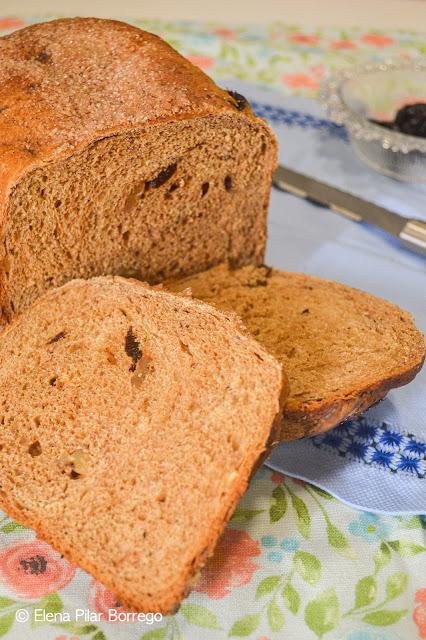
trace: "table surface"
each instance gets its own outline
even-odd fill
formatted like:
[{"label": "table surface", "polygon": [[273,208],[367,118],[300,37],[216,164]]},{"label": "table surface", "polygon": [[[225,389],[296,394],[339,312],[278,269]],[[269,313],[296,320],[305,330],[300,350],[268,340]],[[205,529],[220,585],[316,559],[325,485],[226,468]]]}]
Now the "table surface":
[{"label": "table surface", "polygon": [[158,0],[152,3],[145,0],[122,0],[118,3],[114,0],[35,0],[1,0],[0,12],[4,15],[12,14],[25,16],[42,14],[93,15],[102,17],[121,16],[144,18],[211,20],[226,22],[256,22],[263,23],[279,20],[287,23],[308,24],[314,25],[363,26],[379,28],[398,28],[413,29],[426,28],[426,0],[359,0],[350,3],[339,0],[304,0],[300,2],[277,0],[262,0],[262,2],[218,0],[207,2],[196,0]]},{"label": "table surface", "polygon": [[[104,620],[89,623],[76,619],[77,608],[105,615],[117,603],[113,595],[91,577],[74,567],[31,532],[0,513],[0,636],[13,640],[184,640],[223,640],[228,637],[246,637],[252,640],[272,640],[285,637],[300,640],[414,640],[426,637],[425,519],[421,517],[379,516],[351,509],[321,490],[302,482],[285,478],[263,467],[256,475],[193,593],[186,599],[178,613],[153,626],[142,624],[114,624]],[[403,20],[392,23],[395,28],[376,32],[372,18],[359,29],[328,29],[308,28],[280,25],[234,29],[222,20],[220,25],[190,24],[180,25],[172,21],[144,20],[137,23],[161,34],[188,57],[219,79],[233,76],[266,84],[284,93],[316,96],[324,72],[337,65],[352,63],[369,57],[424,54],[425,35],[402,32]],[[2,14],[71,11],[78,3],[21,2],[19,8],[7,0],[2,0]],[[35,611],[69,614],[71,620],[34,622]],[[0,19],[0,32],[25,25],[25,19]],[[386,2],[386,7],[405,6],[418,11],[424,7],[423,2]],[[158,2],[153,9],[140,3],[138,15],[161,14]],[[118,6],[122,15],[136,11],[136,5],[125,1]],[[253,17],[250,7],[243,11],[245,20]],[[96,13],[94,0],[89,12]],[[335,15],[343,25],[341,12]],[[228,15],[235,19],[234,7]],[[272,7],[266,0],[261,7]]]}]

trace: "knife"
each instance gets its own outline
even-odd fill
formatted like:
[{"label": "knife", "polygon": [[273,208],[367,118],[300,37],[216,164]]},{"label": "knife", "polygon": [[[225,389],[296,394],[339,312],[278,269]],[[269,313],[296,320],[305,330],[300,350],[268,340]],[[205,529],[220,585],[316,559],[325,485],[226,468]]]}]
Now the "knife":
[{"label": "knife", "polygon": [[273,183],[276,188],[306,199],[313,203],[327,207],[353,221],[359,222],[363,221],[380,228],[399,239],[402,244],[411,250],[426,256],[426,222],[414,218],[410,219],[343,191],[303,174],[279,165],[273,177]]}]

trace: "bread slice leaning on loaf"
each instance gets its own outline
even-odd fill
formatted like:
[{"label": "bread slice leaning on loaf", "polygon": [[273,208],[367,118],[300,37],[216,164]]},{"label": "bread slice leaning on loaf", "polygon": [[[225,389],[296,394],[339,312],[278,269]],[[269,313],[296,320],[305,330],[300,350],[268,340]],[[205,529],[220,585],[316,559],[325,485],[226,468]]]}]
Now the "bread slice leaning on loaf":
[{"label": "bread slice leaning on loaf", "polygon": [[23,309],[47,289],[61,285],[73,278],[112,274],[135,277],[151,282],[196,272],[228,259],[234,264],[262,263],[266,237],[266,218],[273,171],[276,165],[277,145],[270,127],[253,113],[244,96],[221,89],[207,76],[156,36],[122,22],[89,18],[55,20],[20,30],[0,39],[0,306],[8,319]]},{"label": "bread slice leaning on loaf", "polygon": [[32,528],[71,561],[81,566],[111,589],[125,606],[141,611],[172,612],[188,590],[197,571],[214,549],[215,543],[247,485],[252,468],[267,446],[273,420],[279,409],[281,366],[243,328],[238,319],[190,298],[155,290],[138,282],[117,277],[100,277],[88,281],[76,280],[46,294],[5,329],[0,340],[0,388],[2,429],[0,436],[0,506],[16,520]]},{"label": "bread slice leaning on loaf", "polygon": [[369,294],[332,281],[297,273],[284,272],[266,267],[256,268],[250,266],[235,270],[221,266],[174,283],[165,283],[168,288],[175,291],[190,288],[194,297],[215,305],[222,310],[237,312],[250,332],[281,362],[289,378],[290,392],[283,412],[280,439],[289,440],[315,434],[330,429],[345,419],[360,413],[383,398],[390,389],[407,384],[414,378],[421,368],[425,357],[425,337],[416,329],[412,316],[395,305]]}]

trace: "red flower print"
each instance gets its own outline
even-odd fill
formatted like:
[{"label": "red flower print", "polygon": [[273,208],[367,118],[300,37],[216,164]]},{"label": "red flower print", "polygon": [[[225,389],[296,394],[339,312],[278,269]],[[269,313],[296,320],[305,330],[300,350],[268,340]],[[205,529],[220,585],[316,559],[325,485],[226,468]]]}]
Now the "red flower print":
[{"label": "red flower print", "polygon": [[200,68],[204,70],[207,69],[211,68],[214,64],[214,59],[210,57],[204,56],[202,56],[188,55],[187,58],[191,63]]},{"label": "red flower print", "polygon": [[390,37],[377,34],[373,33],[365,34],[361,39],[364,44],[371,45],[375,46],[380,48],[388,46],[394,43],[394,39]]},{"label": "red flower print", "polygon": [[356,48],[356,44],[352,41],[347,39],[342,39],[340,40],[335,40],[330,43],[331,48],[342,50],[345,49],[352,49]]},{"label": "red flower print", "polygon": [[282,79],[283,83],[289,87],[293,88],[297,88],[318,89],[320,85],[318,80],[306,74],[300,73],[290,74],[284,75]]},{"label": "red flower print", "polygon": [[227,39],[233,39],[237,36],[235,30],[230,29],[226,28],[218,28],[213,30],[213,33],[219,36],[220,37]]},{"label": "red flower print", "polygon": [[288,36],[289,40],[302,44],[311,44],[313,45],[318,43],[320,39],[318,36],[314,35],[305,34],[299,33],[293,33]]},{"label": "red flower print", "polygon": [[303,486],[305,486],[306,482],[303,480],[296,478],[292,478],[293,483]]},{"label": "red flower print", "polygon": [[31,542],[19,544],[5,549],[0,553],[0,572],[6,583],[19,597],[33,599],[55,592],[65,587],[73,579],[76,569],[48,544],[37,539]]},{"label": "red flower print", "polygon": [[16,28],[24,26],[25,24],[24,20],[23,20],[16,18],[0,18],[0,29],[4,30],[11,29],[16,29]]},{"label": "red flower print", "polygon": [[282,474],[278,472],[273,472],[271,476],[271,481],[277,484],[281,484],[281,483],[285,482],[285,476]]},{"label": "red flower print", "polygon": [[98,613],[102,614],[102,618],[107,621],[109,620],[109,610],[114,610],[118,612],[124,612],[126,611],[114,594],[105,587],[99,582],[93,579],[90,585],[88,595],[88,605],[90,609],[94,610]]},{"label": "red flower print", "polygon": [[206,593],[210,598],[217,599],[223,598],[231,592],[231,588],[241,586],[250,582],[253,574],[260,566],[252,561],[252,558],[261,555],[259,543],[251,538],[246,532],[229,528],[225,530],[216,547],[214,554],[208,561],[202,571],[200,580],[195,588],[196,591]]},{"label": "red flower print", "polygon": [[421,589],[417,590],[415,597],[415,601],[420,604],[413,610],[413,619],[415,623],[418,627],[419,633],[419,637],[423,639],[426,638],[426,587]]}]

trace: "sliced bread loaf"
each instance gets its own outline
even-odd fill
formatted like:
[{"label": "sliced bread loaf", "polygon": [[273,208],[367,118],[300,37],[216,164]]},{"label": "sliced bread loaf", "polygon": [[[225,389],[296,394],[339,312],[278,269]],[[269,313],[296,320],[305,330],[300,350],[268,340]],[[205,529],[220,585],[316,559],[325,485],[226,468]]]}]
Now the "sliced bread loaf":
[{"label": "sliced bread loaf", "polygon": [[241,317],[249,330],[283,365],[289,379],[290,391],[283,415],[281,439],[288,440],[314,434],[331,428],[346,418],[362,412],[383,398],[390,389],[410,382],[421,368],[425,357],[425,343],[423,335],[416,329],[412,316],[395,305],[369,294],[331,281],[296,273],[283,272],[265,267],[245,267],[236,271],[220,266],[190,278],[166,285],[175,292],[189,287],[195,297],[215,305],[222,310],[233,310]]},{"label": "sliced bread loaf", "polygon": [[19,521],[31,527],[70,560],[87,570],[113,591],[125,606],[142,611],[171,612],[184,596],[198,568],[206,560],[246,486],[252,469],[267,444],[273,420],[278,411],[281,380],[281,366],[243,329],[239,319],[190,298],[155,290],[136,281],[102,276],[89,281],[76,280],[46,294],[5,329],[0,339],[0,420],[0,506]]},{"label": "sliced bread loaf", "polygon": [[121,22],[88,18],[54,20],[19,30],[0,40],[0,306],[8,319],[29,305],[42,292],[77,277],[115,274],[138,277],[149,282],[196,272],[228,259],[237,264],[262,262],[266,235],[266,216],[277,145],[269,125],[255,116],[243,96],[218,88],[212,80],[156,36]]}]

